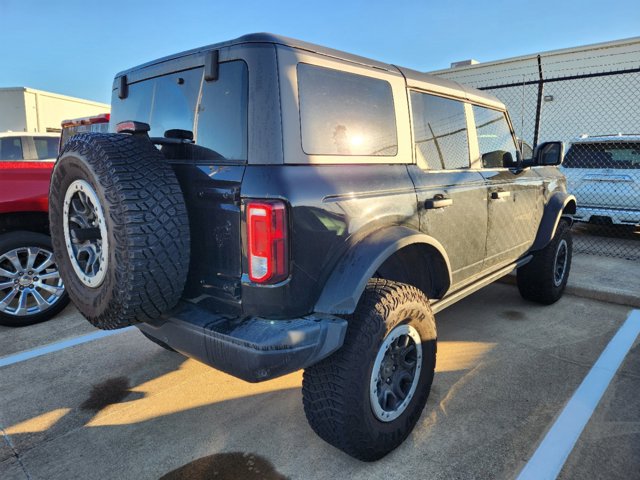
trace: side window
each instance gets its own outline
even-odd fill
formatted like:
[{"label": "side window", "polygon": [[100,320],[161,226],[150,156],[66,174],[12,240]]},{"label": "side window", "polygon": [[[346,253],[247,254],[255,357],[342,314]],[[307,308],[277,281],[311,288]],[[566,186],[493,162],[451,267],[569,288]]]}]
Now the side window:
[{"label": "side window", "polygon": [[479,147],[483,168],[491,168],[510,167],[515,165],[517,160],[516,153],[517,149],[511,131],[504,113],[502,112],[474,105],[473,108]]},{"label": "side window", "polygon": [[397,133],[393,96],[391,86],[387,81],[302,63],[297,66],[300,107],[300,115],[303,151],[308,154],[331,155],[396,156],[398,148]]},{"label": "side window", "polygon": [[33,138],[36,150],[37,158],[38,160],[53,159],[57,158],[59,138],[57,137],[35,137]]},{"label": "side window", "polygon": [[20,137],[9,137],[0,139],[0,160],[11,161],[22,160],[24,159],[23,154],[22,141]]},{"label": "side window", "polygon": [[435,170],[469,168],[469,150],[467,126],[464,103],[459,101],[418,92],[411,92],[412,120],[415,139],[415,149],[419,165],[426,163],[429,168]]},{"label": "side window", "polygon": [[529,159],[533,158],[533,149],[530,144],[525,141],[521,139],[518,139],[518,142],[522,156],[523,159]]}]

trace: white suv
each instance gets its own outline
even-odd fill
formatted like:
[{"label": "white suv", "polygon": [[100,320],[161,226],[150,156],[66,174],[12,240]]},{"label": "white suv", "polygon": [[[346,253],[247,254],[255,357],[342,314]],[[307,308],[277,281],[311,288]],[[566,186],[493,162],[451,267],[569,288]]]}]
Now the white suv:
[{"label": "white suv", "polygon": [[577,197],[578,208],[574,220],[585,222],[626,225],[640,225],[640,135],[621,135],[583,136],[573,141],[565,157],[562,168],[567,180],[568,191]]}]

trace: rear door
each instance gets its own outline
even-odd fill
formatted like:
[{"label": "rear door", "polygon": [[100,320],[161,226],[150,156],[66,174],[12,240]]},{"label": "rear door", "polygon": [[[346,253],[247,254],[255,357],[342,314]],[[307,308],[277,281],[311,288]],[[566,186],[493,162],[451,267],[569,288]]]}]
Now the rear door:
[{"label": "rear door", "polygon": [[149,124],[151,128],[149,135],[173,167],[180,183],[188,211],[191,231],[191,265],[185,295],[194,297],[205,293],[231,305],[236,305],[239,300],[241,269],[241,242],[240,187],[248,156],[248,68],[244,60],[222,61],[218,66],[218,77],[213,81],[205,81],[203,66],[176,71],[129,84],[127,97],[121,100],[115,90],[112,101],[111,129],[121,121],[134,120]]},{"label": "rear door", "polygon": [[411,91],[411,104],[416,164],[409,166],[409,171],[416,188],[421,230],[434,238],[442,244],[450,260],[453,285],[461,283],[482,270],[487,233],[487,205],[484,179],[480,173],[470,169],[470,160],[467,115],[468,106],[458,100],[438,96],[425,92]]},{"label": "rear door", "polygon": [[474,159],[474,166],[480,169],[486,185],[486,202],[488,206],[488,225],[486,247],[486,255],[483,269],[493,269],[516,260],[528,250],[534,241],[542,215],[544,206],[542,178],[530,168],[517,169],[517,146],[505,112],[476,105],[472,105],[474,125],[472,139],[477,142],[478,158]]}]

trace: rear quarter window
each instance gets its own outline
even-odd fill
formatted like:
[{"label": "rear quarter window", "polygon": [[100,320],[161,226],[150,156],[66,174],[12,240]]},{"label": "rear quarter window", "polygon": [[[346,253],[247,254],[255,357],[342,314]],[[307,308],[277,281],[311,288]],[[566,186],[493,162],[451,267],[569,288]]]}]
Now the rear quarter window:
[{"label": "rear quarter window", "polygon": [[297,67],[302,143],[303,151],[307,154],[320,155],[367,156],[396,156],[398,149],[397,133],[393,97],[391,86],[387,81],[308,64],[300,63]]}]

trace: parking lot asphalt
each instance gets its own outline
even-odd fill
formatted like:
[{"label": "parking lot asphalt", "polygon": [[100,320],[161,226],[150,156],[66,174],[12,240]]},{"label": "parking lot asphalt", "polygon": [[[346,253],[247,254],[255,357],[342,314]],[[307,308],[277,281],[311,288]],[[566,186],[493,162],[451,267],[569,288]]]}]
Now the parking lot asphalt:
[{"label": "parking lot asphalt", "polygon": [[[430,399],[414,431],[403,445],[382,460],[368,465],[353,459],[321,441],[307,425],[301,403],[301,372],[260,384],[248,384],[150,343],[135,329],[0,368],[0,425],[4,439],[0,443],[0,476],[3,480],[94,478],[134,479],[275,478],[309,479],[342,478],[368,479],[417,478],[515,478],[536,450],[551,425],[631,311],[628,307],[567,295],[549,308],[522,300],[513,285],[495,284],[461,301],[437,316],[439,342],[437,371]],[[640,345],[637,338],[563,467],[560,478],[637,478],[640,465]],[[95,330],[70,306],[59,318],[41,325],[19,329],[0,329],[0,358]]]}]

